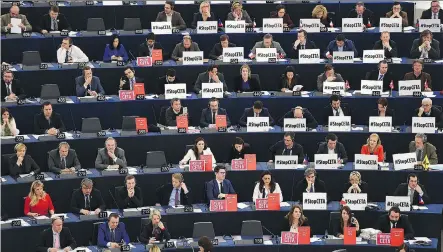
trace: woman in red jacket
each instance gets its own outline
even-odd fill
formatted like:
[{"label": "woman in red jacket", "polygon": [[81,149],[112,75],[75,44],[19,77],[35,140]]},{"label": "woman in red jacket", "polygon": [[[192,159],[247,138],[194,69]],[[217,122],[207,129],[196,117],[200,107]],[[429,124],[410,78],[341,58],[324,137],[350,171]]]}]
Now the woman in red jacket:
[{"label": "woman in red jacket", "polygon": [[34,217],[42,215],[48,215],[48,213],[53,216],[54,212],[54,207],[51,199],[49,195],[43,189],[43,183],[39,180],[37,180],[32,183],[31,188],[29,195],[25,198],[24,211],[24,215]]},{"label": "woman in red jacket", "polygon": [[372,133],[374,134],[371,134],[367,141],[367,144],[363,145],[361,149],[361,154],[370,155],[376,155],[378,156],[378,160],[379,162],[383,162],[384,160],[384,152],[382,144],[381,146],[381,141],[378,135],[379,134]]}]

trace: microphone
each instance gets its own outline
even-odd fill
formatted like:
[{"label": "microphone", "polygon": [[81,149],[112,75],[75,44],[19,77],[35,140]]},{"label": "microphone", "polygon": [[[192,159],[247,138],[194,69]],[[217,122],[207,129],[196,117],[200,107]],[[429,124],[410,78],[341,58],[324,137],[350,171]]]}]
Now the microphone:
[{"label": "microphone", "polygon": [[136,60],[136,58],[133,54],[131,50],[129,50],[129,53],[132,58],[132,60]]},{"label": "microphone", "polygon": [[273,233],[267,228],[263,225],[262,226],[263,230],[264,229],[269,233],[270,233],[275,241],[275,244],[279,244],[278,237],[278,235],[276,235]]},{"label": "microphone", "polygon": [[78,132],[76,128],[74,118],[72,112],[73,111],[69,108],[71,119],[73,124],[74,130],[73,132],[76,137],[78,134]]},{"label": "microphone", "polygon": [[120,208],[112,193],[109,188],[108,191],[110,194],[114,202],[119,210],[122,209],[124,208]]}]

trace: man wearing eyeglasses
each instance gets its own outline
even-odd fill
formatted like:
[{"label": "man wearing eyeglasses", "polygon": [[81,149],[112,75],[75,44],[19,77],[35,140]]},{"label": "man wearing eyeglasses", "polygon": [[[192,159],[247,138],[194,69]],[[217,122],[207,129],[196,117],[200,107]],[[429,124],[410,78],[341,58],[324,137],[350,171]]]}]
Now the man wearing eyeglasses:
[{"label": "man wearing eyeglasses", "polygon": [[437,108],[432,106],[432,100],[429,98],[423,98],[421,107],[415,110],[414,116],[423,117],[435,117],[435,122],[437,127],[439,128],[443,128],[443,113]]},{"label": "man wearing eyeglasses", "polygon": [[215,179],[211,180],[212,181],[207,182],[206,189],[206,191],[208,203],[211,201],[209,200],[225,199],[226,195],[229,194],[236,194],[236,193],[230,181],[226,179],[225,180],[226,174],[226,169],[225,167],[221,165],[217,165],[214,169],[215,175]]}]

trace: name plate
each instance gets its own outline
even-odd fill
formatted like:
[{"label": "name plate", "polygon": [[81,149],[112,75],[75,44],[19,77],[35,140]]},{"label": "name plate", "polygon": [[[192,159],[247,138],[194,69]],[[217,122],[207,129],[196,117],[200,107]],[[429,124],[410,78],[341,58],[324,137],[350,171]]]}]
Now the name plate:
[{"label": "name plate", "polygon": [[294,245],[298,245],[298,233],[288,232],[281,232],[281,244],[287,244]]},{"label": "name plate", "polygon": [[298,50],[299,56],[299,64],[316,64],[320,62],[320,49],[305,49],[303,50]]},{"label": "name plate", "polygon": [[156,34],[172,34],[172,26],[171,22],[151,22],[151,28],[153,33]]},{"label": "name plate", "polygon": [[338,155],[336,154],[316,154],[314,155],[315,163],[315,169],[336,169],[339,165],[337,159],[338,161]]},{"label": "name plate", "polygon": [[413,96],[414,94],[414,92],[421,92],[421,80],[400,80],[398,85],[399,87],[399,96]]},{"label": "name plate", "polygon": [[328,131],[333,132],[333,131],[342,132],[347,132],[351,131],[351,117],[349,116],[329,116],[328,125]]},{"label": "name plate", "polygon": [[255,204],[256,210],[263,210],[267,211],[269,207],[268,206],[268,199],[264,198],[265,199],[261,198],[257,198],[259,199],[256,199]]},{"label": "name plate", "polygon": [[271,59],[277,59],[278,57],[276,48],[256,48],[256,61],[259,62],[268,62],[270,58]]},{"label": "name plate", "polygon": [[350,207],[351,210],[360,211],[364,211],[367,205],[367,193],[343,193],[343,199],[346,203],[346,205]]},{"label": "name plate", "polygon": [[368,95],[372,95],[374,91],[379,92],[381,93],[383,90],[383,81],[373,80],[361,80],[361,94]]},{"label": "name plate", "polygon": [[386,196],[385,210],[388,212],[391,207],[395,206],[399,207],[400,211],[404,212],[405,211],[410,211],[410,197],[408,196]]},{"label": "name plate", "polygon": [[119,97],[120,101],[135,100],[135,98],[134,91],[132,90],[119,90]]},{"label": "name plate", "polygon": [[223,83],[202,83],[202,98],[213,98],[211,97],[219,98],[223,98]]},{"label": "name plate", "polygon": [[354,52],[352,51],[341,51],[343,52],[338,51],[334,51],[333,54],[333,63],[348,63],[353,64],[354,62]]},{"label": "name plate", "polygon": [[225,23],[225,33],[245,33],[246,29],[246,25],[245,20],[234,21],[230,20],[226,20]]},{"label": "name plate", "polygon": [[384,51],[385,50],[363,50],[363,63],[373,63],[377,64],[385,58]]},{"label": "name plate", "polygon": [[374,116],[370,116],[369,119],[369,132],[392,132],[392,117],[386,117]]},{"label": "name plate", "polygon": [[247,170],[247,166],[246,161],[245,159],[234,159],[232,160],[231,161],[231,170]]},{"label": "name plate", "polygon": [[389,233],[378,233],[377,236],[376,241],[376,245],[390,245],[391,243],[391,234]]},{"label": "name plate", "polygon": [[380,18],[379,27],[379,31],[380,33],[384,31],[393,32],[402,32],[402,18]]},{"label": "name plate", "polygon": [[202,65],[203,63],[204,56],[203,55],[203,51],[184,51],[183,54],[183,65]]},{"label": "name plate", "polygon": [[197,33],[200,34],[210,34],[217,33],[218,25],[217,21],[198,21],[197,24]]},{"label": "name plate", "polygon": [[265,132],[269,131],[269,117],[248,117],[247,120],[247,132]]},{"label": "name plate", "polygon": [[321,22],[320,24],[320,19],[300,19],[300,26],[299,28],[306,31],[307,33],[316,32],[320,32]]},{"label": "name plate", "polygon": [[364,28],[363,18],[342,18],[342,32],[346,33],[347,32],[361,32],[365,29]]},{"label": "name plate", "polygon": [[398,170],[411,169],[413,168],[417,161],[415,152],[411,152],[413,153],[407,153],[393,154],[393,158],[394,170]]},{"label": "name plate", "polygon": [[440,19],[419,19],[419,32],[423,32],[425,30],[429,30],[432,32],[440,32],[441,30]]},{"label": "name plate", "polygon": [[435,117],[412,117],[412,133],[435,133],[436,130]]},{"label": "name plate", "polygon": [[284,118],[284,131],[287,132],[301,132],[306,131],[306,118]]},{"label": "name plate", "polygon": [[165,99],[174,99],[172,98],[186,99],[186,84],[184,83],[180,83],[182,84],[165,84]]},{"label": "name plate", "polygon": [[298,155],[276,155],[275,158],[275,169],[297,169],[298,161]]},{"label": "name plate", "polygon": [[303,193],[303,209],[306,210],[326,210],[327,208],[327,194],[325,193]]},{"label": "name plate", "polygon": [[337,91],[340,92],[340,95],[344,95],[345,93],[346,88],[345,87],[345,82],[330,82],[326,81],[324,82],[323,83],[323,94],[332,94]]},{"label": "name plate", "polygon": [[283,33],[283,18],[263,18],[263,29],[262,27],[263,33]]},{"label": "name plate", "polygon": [[227,48],[223,48],[223,62],[227,63],[231,63],[232,61],[230,60],[236,59],[237,61],[237,63],[244,60],[244,48],[242,47],[229,47]]},{"label": "name plate", "polygon": [[354,163],[356,171],[357,170],[378,170],[378,156],[376,155],[371,155],[355,154]]}]

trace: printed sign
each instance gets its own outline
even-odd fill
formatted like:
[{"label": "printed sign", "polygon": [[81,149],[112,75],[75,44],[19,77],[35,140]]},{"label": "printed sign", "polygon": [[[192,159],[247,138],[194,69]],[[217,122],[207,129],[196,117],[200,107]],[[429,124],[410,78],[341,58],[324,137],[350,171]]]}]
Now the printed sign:
[{"label": "printed sign", "polygon": [[363,22],[363,18],[342,18],[342,32],[344,33],[351,32],[358,33],[363,31],[365,26]]},{"label": "printed sign", "polygon": [[135,122],[136,130],[137,132],[144,131],[146,134],[148,131],[148,127],[147,118],[141,117],[137,117],[139,118],[135,118]]},{"label": "printed sign", "polygon": [[329,116],[328,125],[328,131],[333,132],[333,131],[342,132],[347,132],[351,131],[351,117],[349,116]]},{"label": "printed sign", "polygon": [[306,210],[326,210],[327,208],[327,194],[325,193],[303,193],[303,209]]},{"label": "printed sign", "polygon": [[134,91],[130,90],[119,90],[119,97],[120,101],[136,100],[135,99]]},{"label": "printed sign", "polygon": [[244,48],[242,47],[229,47],[227,48],[223,48],[223,62],[228,63],[230,63],[232,59],[237,59],[238,63],[239,62],[243,61],[244,57]]},{"label": "printed sign", "polygon": [[203,63],[204,56],[203,55],[203,51],[184,51],[183,54],[183,65],[202,65]]},{"label": "printed sign", "polygon": [[413,168],[417,161],[415,152],[411,153],[409,153],[393,154],[393,158],[394,170],[398,170],[411,169]]},{"label": "printed sign", "polygon": [[213,212],[223,212],[227,211],[227,204],[226,200],[211,200],[210,203],[210,211]]},{"label": "printed sign", "polygon": [[[227,126],[227,122],[226,115],[216,115],[215,123],[216,125],[216,129],[220,132],[224,132],[222,131],[226,132]],[[225,130],[222,130],[223,129]]]},{"label": "printed sign", "polygon": [[379,27],[379,32],[387,31],[391,33],[394,32],[402,32],[402,19],[400,18],[380,18]]},{"label": "printed sign", "polygon": [[146,57],[137,57],[137,66],[140,67],[151,67],[152,65],[152,58],[148,56]]},{"label": "printed sign", "polygon": [[223,98],[223,83],[219,82],[220,83],[202,83],[202,98],[213,98],[211,97],[219,98]]},{"label": "printed sign", "polygon": [[410,211],[411,204],[409,196],[386,196],[385,210],[388,212],[391,207],[396,206],[400,208],[400,211],[404,212],[406,211]]},{"label": "printed sign", "polygon": [[245,20],[234,21],[232,20],[226,20],[225,23],[225,33],[245,33],[246,29],[246,25]]},{"label": "printed sign", "polygon": [[201,172],[205,171],[205,161],[203,160],[190,160],[189,163],[189,171],[192,172]]},{"label": "printed sign", "polygon": [[385,50],[363,50],[363,63],[372,63],[377,64],[385,58],[384,51]]},{"label": "printed sign", "polygon": [[377,116],[370,116],[369,119],[369,132],[392,132],[392,117],[386,117],[388,116],[383,117]]},{"label": "printed sign", "polygon": [[298,155],[276,155],[275,158],[275,169],[297,169],[298,161]]},{"label": "printed sign", "polygon": [[300,19],[300,29],[305,30],[308,34],[314,32],[320,32],[321,22],[320,24],[320,19]]},{"label": "printed sign", "polygon": [[279,58],[278,57],[276,48],[256,48],[256,61],[259,62],[268,62],[270,58],[275,59]]},{"label": "printed sign", "polygon": [[338,155],[336,154],[316,154],[314,155],[315,163],[315,169],[335,169],[339,166],[338,161]]},{"label": "printed sign", "polygon": [[205,171],[211,171],[213,170],[212,167],[213,164],[212,161],[213,156],[211,155],[200,155],[200,159],[205,161]]},{"label": "printed sign", "polygon": [[344,239],[344,245],[355,245],[356,243],[356,227],[344,227],[343,233]]},{"label": "printed sign", "polygon": [[345,86],[345,82],[331,82],[325,81],[323,84],[323,94],[333,94],[334,91],[339,91],[341,95],[344,95],[346,90]]},{"label": "printed sign", "polygon": [[378,233],[377,236],[376,241],[376,245],[390,245],[391,241],[391,234],[389,233]]},{"label": "printed sign", "polygon": [[436,129],[437,129],[435,121],[435,117],[412,117],[412,133],[435,133]]},{"label": "printed sign", "polygon": [[429,30],[432,32],[437,32],[437,33],[441,31],[440,19],[419,19],[419,32],[423,32],[425,30]]},{"label": "printed sign", "polygon": [[218,28],[218,24],[217,21],[198,21],[197,24],[197,33],[200,34],[210,34],[217,33]]},{"label": "printed sign", "polygon": [[404,229],[400,228],[391,228],[390,232],[391,238],[391,246],[398,247],[404,243]]},{"label": "printed sign", "polygon": [[354,62],[354,52],[352,51],[334,51],[333,54],[333,63],[342,63],[353,64]]},{"label": "printed sign", "polygon": [[247,120],[247,132],[265,132],[269,131],[269,117],[248,117]]},{"label": "printed sign", "polygon": [[231,162],[231,170],[238,170],[236,171],[241,170],[247,170],[246,160],[244,159],[232,159]]},{"label": "printed sign", "polygon": [[421,80],[405,80],[401,81],[401,79],[398,83],[399,87],[399,96],[413,96],[414,92],[421,92]]},{"label": "printed sign", "polygon": [[184,99],[186,99],[186,84],[184,83],[180,84],[176,83],[178,84],[165,84],[165,99],[169,99],[168,100],[175,98]]},{"label": "printed sign", "polygon": [[301,132],[306,131],[306,118],[284,118],[284,131],[287,132]]},{"label": "printed sign", "polygon": [[263,29],[262,27],[263,33],[283,33],[283,18],[263,18]]},{"label": "printed sign", "polygon": [[356,211],[364,211],[367,205],[367,194],[365,193],[343,193],[343,199],[346,203],[346,205],[350,207],[351,210]]},{"label": "printed sign", "polygon": [[302,50],[298,50],[299,56],[299,64],[316,64],[320,62],[320,49],[304,49]]},{"label": "printed sign", "polygon": [[246,161],[247,166],[247,170],[256,170],[256,154],[245,154],[244,157]]},{"label": "printed sign", "polygon": [[281,232],[281,244],[287,244],[294,245],[298,245],[298,233],[288,232]]},{"label": "printed sign", "polygon": [[359,154],[355,154],[354,163],[356,171],[357,170],[378,170],[378,156],[376,155],[369,155]]},{"label": "printed sign", "polygon": [[151,22],[151,29],[153,33],[157,35],[159,34],[163,35],[164,34],[172,34],[172,26],[171,22],[166,22],[167,21],[163,22]]},{"label": "printed sign", "polygon": [[361,94],[366,95],[372,95],[374,91],[377,91],[381,93],[383,90],[383,81],[373,80],[361,80]]}]

